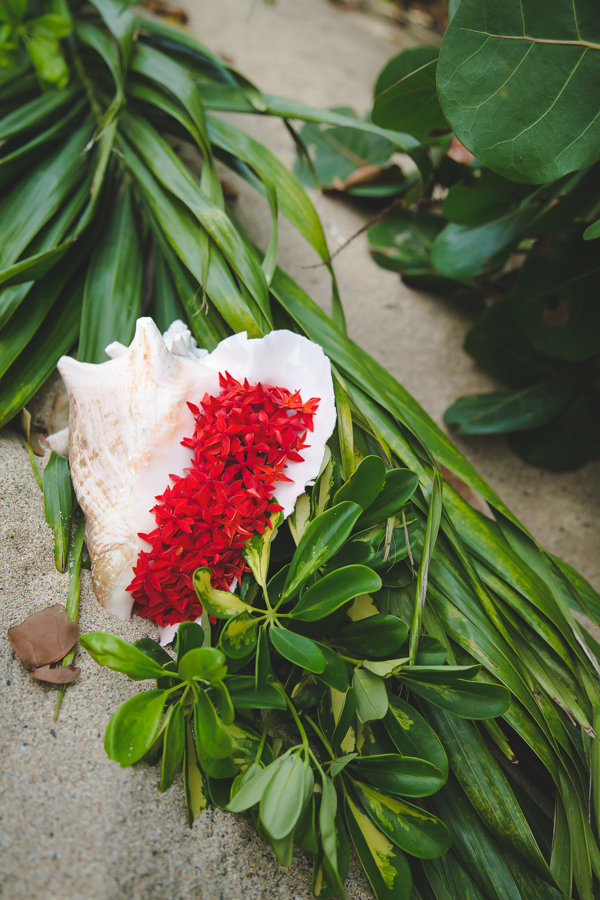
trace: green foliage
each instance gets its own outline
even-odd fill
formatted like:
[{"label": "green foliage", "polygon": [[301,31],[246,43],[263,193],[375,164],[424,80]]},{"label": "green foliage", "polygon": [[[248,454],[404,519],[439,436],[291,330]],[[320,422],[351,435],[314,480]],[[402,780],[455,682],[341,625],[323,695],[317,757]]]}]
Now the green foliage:
[{"label": "green foliage", "polygon": [[[449,136],[418,139],[341,113],[321,111],[259,91],[234,69],[186,34],[124,9],[113,0],[96,0],[93,10],[74,7],[75,29],[64,45],[70,80],[66,91],[43,90],[25,55],[0,74],[1,202],[0,209],[0,408],[2,424],[14,417],[77,339],[96,350],[94,289],[87,277],[93,259],[113,286],[104,340],[128,340],[129,314],[138,301],[134,284],[126,298],[114,277],[123,264],[110,253],[109,221],[134,221],[132,259],[155,260],[147,311],[164,322],[182,311],[200,344],[210,348],[233,330],[259,336],[277,322],[320,343],[335,367],[340,425],[323,475],[289,520],[294,545],[257,541],[246,549],[253,591],[236,596],[212,589],[209,572],[196,572],[196,590],[217,624],[181,628],[176,661],[145,639],[133,647],[109,635],[86,635],[82,642],[97,660],[139,680],[156,679],[156,691],[136,693],[108,728],[107,750],[118,763],[160,762],[160,788],[167,789],[181,764],[189,823],[213,800],[224,808],[252,784],[242,801],[281,861],[288,865],[295,843],[314,855],[314,893],[321,898],[343,893],[351,841],[378,898],[411,898],[443,900],[453,896],[529,898],[591,897],[597,865],[598,790],[588,788],[599,761],[590,731],[600,704],[594,646],[571,613],[571,608],[599,617],[600,599],[580,577],[536,546],[502,502],[403,388],[344,333],[343,314],[334,280],[331,318],[276,266],[278,210],[282,211],[324,261],[330,257],[321,225],[297,179],[259,143],[217,115],[221,111],[264,115],[361,131],[412,155],[420,171],[408,173],[403,236],[385,259],[406,267],[416,246],[412,276],[481,293],[495,278],[470,230],[503,239],[489,245],[499,261],[532,247],[581,261],[583,277],[567,282],[553,274],[561,294],[542,306],[534,290],[522,318],[512,291],[486,312],[469,337],[469,346],[515,391],[568,377],[574,392],[556,418],[516,435],[533,459],[560,448],[562,466],[586,457],[598,444],[593,350],[585,359],[557,353],[547,328],[594,322],[583,235],[596,218],[597,178],[594,166],[539,189],[515,183],[475,162],[458,162],[448,155]],[[224,206],[215,158],[236,171],[265,197],[275,227],[265,256],[258,252]],[[440,480],[441,463],[487,500],[496,521],[481,517]],[[202,157],[202,173],[196,180],[162,136],[164,131],[194,145]],[[496,755],[517,758],[527,788],[557,812],[556,831]],[[410,825],[410,860],[398,843],[396,812]],[[352,598],[346,590],[358,565],[357,591],[374,586]],[[449,245],[463,270],[458,281],[450,269]],[[403,76],[433,60],[414,59]],[[385,255],[384,218],[376,252]]]}]

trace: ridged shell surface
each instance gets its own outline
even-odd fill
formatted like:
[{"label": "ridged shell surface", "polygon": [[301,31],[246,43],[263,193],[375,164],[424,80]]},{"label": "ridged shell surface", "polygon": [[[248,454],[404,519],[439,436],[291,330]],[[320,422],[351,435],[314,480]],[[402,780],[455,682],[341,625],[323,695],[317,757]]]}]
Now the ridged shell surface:
[{"label": "ridged shell surface", "polygon": [[234,335],[222,342],[210,355],[193,350],[187,358],[170,351],[154,322],[148,318],[138,319],[134,340],[128,348],[116,343],[106,350],[115,358],[100,364],[81,363],[64,356],[57,365],[68,390],[70,406],[68,452],[75,493],[86,518],[86,541],[91,559],[94,590],[100,603],[121,618],[130,618],[133,600],[125,588],[131,582],[133,566],[141,549],[147,546],[137,534],[151,531],[155,525],[151,508],[170,482],[169,474],[182,475],[191,460],[191,451],[181,446],[182,438],[193,435],[194,419],[186,401],[198,404],[205,393],[219,394],[219,374],[226,371],[239,380],[276,385],[300,391],[304,401],[319,396],[320,402],[303,462],[289,463],[285,474],[294,481],[282,483],[275,493],[287,516],[293,510],[296,498],[319,472],[325,446],[335,424],[335,406],[329,361],[317,345],[289,331],[274,331],[263,338],[248,340],[245,334]]}]

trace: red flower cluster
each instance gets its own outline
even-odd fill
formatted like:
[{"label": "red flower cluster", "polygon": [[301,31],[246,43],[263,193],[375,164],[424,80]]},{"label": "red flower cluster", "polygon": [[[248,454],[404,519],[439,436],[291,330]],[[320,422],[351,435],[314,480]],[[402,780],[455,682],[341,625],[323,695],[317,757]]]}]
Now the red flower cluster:
[{"label": "red flower cluster", "polygon": [[307,446],[304,442],[308,430],[313,431],[313,418],[319,403],[318,397],[303,403],[299,393],[274,386],[241,384],[227,373],[219,376],[222,392],[217,396],[205,395],[200,408],[187,404],[196,418],[194,435],[181,443],[195,452],[191,465],[182,476],[170,475],[174,483],[158,499],[154,510],[157,526],[150,534],[138,535],[153,547],[140,553],[131,584],[127,588],[133,595],[138,613],[164,626],[194,619],[202,613],[202,607],[193,588],[193,573],[199,567],[208,566],[212,571],[212,585],[224,591],[248,569],[242,554],[245,543],[256,532],[263,534],[270,521],[270,514],[282,508],[272,499],[277,481],[291,481],[283,473],[287,461],[304,461],[298,452]]}]

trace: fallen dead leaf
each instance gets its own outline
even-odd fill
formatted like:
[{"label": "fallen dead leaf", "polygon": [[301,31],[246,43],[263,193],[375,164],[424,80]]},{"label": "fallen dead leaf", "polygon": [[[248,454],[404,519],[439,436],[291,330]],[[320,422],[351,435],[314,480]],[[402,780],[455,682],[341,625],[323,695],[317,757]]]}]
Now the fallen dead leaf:
[{"label": "fallen dead leaf", "polygon": [[65,611],[58,603],[29,616],[20,625],[8,629],[8,638],[26,668],[35,669],[61,660],[71,649],[78,640],[79,630],[77,623],[69,620]]},{"label": "fallen dead leaf", "polygon": [[64,666],[53,668],[49,665],[44,665],[31,670],[29,674],[39,680],[56,684],[65,684],[70,683],[77,679],[81,673],[81,669],[73,665]]}]

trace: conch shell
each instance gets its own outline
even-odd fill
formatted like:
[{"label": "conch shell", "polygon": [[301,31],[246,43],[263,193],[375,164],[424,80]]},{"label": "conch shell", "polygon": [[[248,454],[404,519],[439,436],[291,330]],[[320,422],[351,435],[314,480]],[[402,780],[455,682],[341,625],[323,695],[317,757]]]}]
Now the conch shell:
[{"label": "conch shell", "polygon": [[101,604],[122,619],[130,618],[133,601],[126,589],[133,576],[132,570],[140,551],[148,546],[137,535],[150,532],[155,526],[151,508],[170,482],[169,474],[182,475],[191,460],[191,450],[181,446],[182,439],[193,434],[194,418],[186,402],[198,403],[205,393],[219,394],[219,373],[229,372],[234,378],[299,390],[303,399],[321,398],[302,462],[289,462],[285,472],[292,482],[280,482],[275,496],[288,516],[306,485],[318,475],[327,441],[335,426],[335,405],[329,360],[318,345],[289,331],[275,331],[259,339],[248,339],[244,332],[225,339],[211,354],[199,349],[183,323],[176,323],[162,336],[151,318],[140,318],[130,347],[112,343],[106,351],[113,358],[103,364],[87,364],[63,356],[57,365],[69,394],[68,454],[75,493],[86,518],[86,543],[91,557],[94,591]]}]

